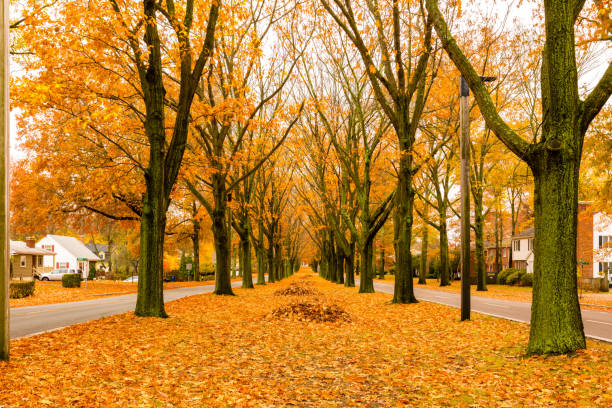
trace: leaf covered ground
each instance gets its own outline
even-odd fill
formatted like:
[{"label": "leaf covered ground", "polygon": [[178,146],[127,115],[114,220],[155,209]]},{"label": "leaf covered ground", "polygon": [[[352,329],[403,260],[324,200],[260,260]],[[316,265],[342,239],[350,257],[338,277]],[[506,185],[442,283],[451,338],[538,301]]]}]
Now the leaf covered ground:
[{"label": "leaf covered ground", "polygon": [[[12,342],[12,362],[0,364],[0,406],[19,407],[53,406],[58,407],[247,407],[296,406],[300,407],[491,406],[561,406],[612,407],[612,395],[609,391],[612,374],[612,346],[591,342],[588,349],[572,356],[524,357],[528,325],[475,314],[471,322],[459,322],[457,309],[425,302],[412,305],[392,305],[388,294],[357,294],[357,290],[329,283],[312,274],[309,287],[318,291],[314,295],[278,296],[276,292],[303,278],[302,272],[288,280],[252,290],[235,289],[236,297],[222,297],[206,294],[167,303],[168,319],[138,318],[130,314],[119,315]],[[295,303],[319,304],[319,314],[326,306],[343,311],[350,318],[329,322],[321,322],[292,313],[274,315],[276,311]]]},{"label": "leaf covered ground", "polygon": [[[63,288],[61,281],[37,281],[35,284],[35,291],[33,296],[19,299],[10,299],[10,308],[26,306],[30,306],[86,300],[91,300],[96,298],[120,295],[137,292],[137,283],[116,281],[96,280],[94,281],[88,281],[86,287],[84,280],[79,288]],[[213,281],[199,282],[168,282],[164,284],[164,288],[171,289],[189,286],[210,285],[215,283]]]}]

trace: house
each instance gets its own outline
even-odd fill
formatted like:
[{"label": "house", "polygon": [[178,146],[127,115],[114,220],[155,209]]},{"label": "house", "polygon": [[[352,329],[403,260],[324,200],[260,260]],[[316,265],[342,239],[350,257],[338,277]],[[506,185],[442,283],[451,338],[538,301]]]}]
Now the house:
[{"label": "house", "polygon": [[110,249],[108,244],[97,244],[92,241],[85,245],[91,252],[97,255],[101,260],[95,263],[96,270],[103,270],[108,271],[110,266],[110,262],[111,258]]},{"label": "house", "polygon": [[524,270],[528,273],[533,273],[534,249],[534,228],[532,227],[521,232],[511,237],[512,243],[512,267],[516,269],[520,269]]},{"label": "house", "polygon": [[[612,272],[612,216],[599,212],[593,211],[590,202],[579,202],[578,208],[577,243],[576,254],[582,282],[591,285],[598,284],[594,279],[602,278]],[[534,242],[534,227],[512,236],[512,250],[513,268],[525,269],[528,273],[532,273],[534,256],[533,248]]]},{"label": "house", "polygon": [[11,279],[32,279],[37,275],[43,272],[48,272],[50,268],[44,268],[43,263],[43,256],[53,257],[55,254],[51,251],[35,247],[35,240],[32,238],[27,238],[26,241],[10,241],[10,269]]},{"label": "house", "polygon": [[54,252],[56,256],[44,256],[43,262],[44,267],[59,268],[71,268],[80,270],[85,279],[89,272],[89,262],[100,262],[100,258],[89,250],[81,241],[73,237],[54,235],[47,235],[38,242],[37,246],[49,251]]},{"label": "house", "polygon": [[[494,282],[494,279],[499,272],[509,267],[509,261],[511,246],[510,241],[506,240],[501,242],[500,250],[501,258],[501,270],[497,271],[496,258],[497,248],[495,242],[484,241],[484,256],[485,272],[489,282]],[[470,274],[472,281],[476,282],[476,264],[475,245],[473,243],[470,250]]]},{"label": "house", "polygon": [[588,284],[596,284],[595,279],[604,278],[607,272],[608,278],[612,272],[612,215],[593,211],[590,202],[579,202],[578,213],[577,256],[577,260],[581,270],[581,282]]}]

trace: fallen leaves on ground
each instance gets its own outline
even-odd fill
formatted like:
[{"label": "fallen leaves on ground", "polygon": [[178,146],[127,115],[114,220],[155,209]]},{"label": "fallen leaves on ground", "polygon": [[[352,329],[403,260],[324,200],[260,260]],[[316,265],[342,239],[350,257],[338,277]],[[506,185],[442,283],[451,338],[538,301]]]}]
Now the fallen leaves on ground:
[{"label": "fallen leaves on ground", "polygon": [[[94,280],[92,281],[82,282],[80,288],[63,288],[61,281],[37,281],[35,285],[35,292],[33,296],[19,299],[10,299],[10,308],[48,304],[61,303],[85,300],[91,300],[96,298],[122,295],[136,292],[138,284],[131,282],[112,281],[100,280]],[[164,283],[164,288],[167,289],[205,285],[213,285],[215,281],[201,281],[197,282],[170,282]]]},{"label": "fallen leaves on ground", "polygon": [[284,319],[315,322],[327,322],[350,321],[351,319],[344,309],[336,304],[327,301],[319,297],[312,298],[300,298],[292,300],[291,302],[274,309],[270,315],[271,319]]},{"label": "fallen leaves on ground", "polygon": [[330,323],[268,318],[272,311],[291,302],[293,298],[274,296],[274,292],[305,275],[301,273],[285,281],[251,289],[235,289],[237,296],[199,295],[168,303],[166,309],[170,316],[166,319],[138,318],[131,314],[119,315],[12,342],[12,362],[0,364],[0,406],[17,407],[51,406],[56,407],[277,407],[281,406],[314,407],[443,407],[447,406],[504,407],[535,406],[612,407],[612,395],[609,391],[612,374],[612,346],[588,341],[589,349],[570,356],[524,357],[528,334],[528,325],[476,314],[467,322],[459,322],[457,309],[426,302],[409,305],[393,305],[388,294],[357,294],[357,288],[347,288],[312,277],[314,288],[351,315],[351,322]]},{"label": "fallen leaves on ground", "polygon": [[277,296],[305,296],[316,295],[320,293],[320,292],[312,288],[312,284],[311,281],[306,281],[302,280],[292,282],[288,287],[280,289],[273,293]]}]

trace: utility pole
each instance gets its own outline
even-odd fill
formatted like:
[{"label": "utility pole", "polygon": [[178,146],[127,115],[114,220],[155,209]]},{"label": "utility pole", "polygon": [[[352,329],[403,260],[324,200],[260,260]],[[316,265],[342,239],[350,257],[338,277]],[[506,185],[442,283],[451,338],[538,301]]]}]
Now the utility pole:
[{"label": "utility pole", "polygon": [[[461,314],[461,321],[470,319],[471,304],[470,289],[470,202],[469,196],[470,192],[469,174],[470,166],[470,149],[469,126],[469,86],[462,75],[460,81],[460,182],[461,204]],[[481,76],[480,79],[485,82],[492,82],[498,78],[490,76]]]},{"label": "utility pole", "polygon": [[9,202],[8,193],[9,130],[9,46],[9,25],[8,21],[9,9],[8,0],[0,0],[0,21],[2,33],[0,41],[0,130],[1,134],[0,141],[0,265],[0,360],[9,361],[9,343],[10,339],[9,328],[9,299],[8,295],[10,266],[9,265],[8,207]]},{"label": "utility pole", "polygon": [[460,81],[460,183],[461,205],[461,260],[462,264],[461,273],[461,321],[470,319],[471,304],[470,291],[470,208],[469,163],[470,157],[469,142],[469,87],[462,75]]}]

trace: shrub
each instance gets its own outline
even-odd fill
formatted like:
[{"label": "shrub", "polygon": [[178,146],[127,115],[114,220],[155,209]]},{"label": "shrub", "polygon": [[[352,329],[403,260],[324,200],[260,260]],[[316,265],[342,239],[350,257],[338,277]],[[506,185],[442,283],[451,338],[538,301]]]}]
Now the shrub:
[{"label": "shrub", "polygon": [[88,279],[91,280],[95,279],[97,274],[97,271],[95,267],[94,263],[90,263],[89,266],[89,268]]},{"label": "shrub", "polygon": [[14,299],[23,298],[34,295],[35,286],[35,282],[33,279],[32,281],[28,281],[10,282],[9,289],[9,297]]},{"label": "shrub", "polygon": [[523,270],[516,270],[506,278],[506,284],[509,285],[515,285],[520,283],[521,278],[527,273]]},{"label": "shrub", "polygon": [[500,284],[509,284],[507,281],[509,276],[515,273],[519,273],[520,271],[520,276],[522,276],[525,272],[524,270],[513,268],[508,268],[500,272],[497,276],[497,283]]},{"label": "shrub", "polygon": [[520,278],[520,276],[518,272],[512,272],[506,279],[506,284],[509,285],[514,285],[518,283]]},{"label": "shrub", "polygon": [[81,285],[81,281],[82,277],[81,274],[76,273],[78,274],[66,274],[62,276],[62,286],[66,288],[71,288],[80,287]]},{"label": "shrub", "polygon": [[533,286],[533,274],[531,273],[526,273],[522,275],[520,279],[520,286],[529,286],[529,287]]}]

